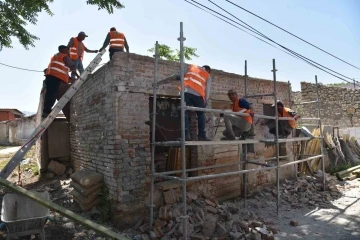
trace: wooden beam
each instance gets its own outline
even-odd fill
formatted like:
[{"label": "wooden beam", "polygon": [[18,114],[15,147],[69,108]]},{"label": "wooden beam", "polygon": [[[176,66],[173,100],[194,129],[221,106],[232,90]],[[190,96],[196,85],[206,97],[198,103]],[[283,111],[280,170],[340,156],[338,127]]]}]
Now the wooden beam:
[{"label": "wooden beam", "polygon": [[105,227],[74,213],[73,212],[58,205],[50,201],[44,199],[38,196],[33,192],[27,190],[11,183],[4,179],[0,178],[0,185],[4,186],[26,197],[27,197],[43,206],[48,208],[59,213],[64,216],[89,228],[96,232],[113,239],[124,240],[130,240],[124,237],[117,233]]}]

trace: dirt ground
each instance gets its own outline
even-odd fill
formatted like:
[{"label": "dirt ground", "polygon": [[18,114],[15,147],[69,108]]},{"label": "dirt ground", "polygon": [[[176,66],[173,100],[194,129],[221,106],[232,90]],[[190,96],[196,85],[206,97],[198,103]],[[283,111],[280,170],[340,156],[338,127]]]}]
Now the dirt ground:
[{"label": "dirt ground", "polygon": [[[355,180],[343,182],[337,182],[337,189],[342,193],[334,197],[328,204],[316,204],[312,206],[308,204],[301,204],[295,205],[286,200],[286,195],[282,195],[279,216],[276,212],[276,197],[264,194],[265,191],[260,190],[247,200],[247,208],[244,207],[242,198],[222,203],[223,205],[230,204],[239,209],[239,215],[250,219],[255,217],[280,230],[274,235],[275,239],[284,240],[298,239],[307,240],[319,239],[334,240],[353,240],[360,239],[360,178]],[[39,179],[32,167],[25,167],[23,170],[23,187],[29,190],[48,190],[52,201],[72,211],[90,219],[90,213],[81,211],[79,206],[73,202],[71,195],[69,193],[71,190],[69,176],[64,175],[50,179],[43,178]],[[45,228],[46,239],[51,240],[84,239],[108,239],[54,212],[50,212],[53,220],[48,222]],[[121,233],[129,239],[141,239],[141,232],[137,229],[115,229],[111,223],[107,222],[104,225],[117,232]],[[0,239],[5,239],[6,230],[4,228],[0,234]],[[9,181],[16,182],[19,176],[15,174]],[[290,221],[298,222],[298,226],[291,226]],[[95,219],[94,221],[101,223],[100,219]],[[0,158],[0,166],[2,161],[8,161]],[[220,239],[218,238],[208,238],[211,239]],[[32,239],[36,239],[34,235]]]}]

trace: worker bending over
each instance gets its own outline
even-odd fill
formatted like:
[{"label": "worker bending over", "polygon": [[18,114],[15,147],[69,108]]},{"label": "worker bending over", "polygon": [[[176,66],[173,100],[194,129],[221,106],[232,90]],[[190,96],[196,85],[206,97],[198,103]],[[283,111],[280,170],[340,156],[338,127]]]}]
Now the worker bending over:
[{"label": "worker bending over", "polygon": [[[200,108],[205,108],[209,99],[210,95],[212,81],[210,76],[211,72],[211,68],[206,65],[202,67],[194,65],[190,65],[184,77],[184,92],[185,102],[187,106],[199,107]],[[198,141],[211,141],[206,136],[205,126],[206,120],[205,113],[202,111],[196,111],[198,120]],[[190,130],[189,115],[188,111],[185,111],[185,141],[191,141]],[[165,84],[170,82],[174,80],[180,80],[180,75],[181,74],[177,73],[158,82],[158,85]],[[179,85],[179,91],[181,88]]]},{"label": "worker bending over", "polygon": [[224,137],[221,138],[221,140],[235,140],[238,136],[240,140],[244,140],[250,135],[250,131],[252,126],[254,113],[250,103],[244,98],[240,98],[235,90],[229,90],[228,95],[229,99],[233,102],[232,109],[233,112],[240,112],[247,113],[251,116],[242,116],[231,114],[220,114],[220,117],[224,117],[224,121],[226,129],[223,132]]},{"label": "worker bending over", "polygon": [[69,80],[69,74],[68,76],[69,68],[74,76],[79,77],[76,71],[76,68],[73,62],[69,56],[69,47],[62,45],[58,47],[59,52],[52,57],[47,69],[45,82],[46,90],[42,117],[44,118],[48,116],[51,111],[54,104],[56,100],[60,84],[68,84]]},{"label": "worker bending over", "polygon": [[124,52],[124,46],[126,50],[129,54],[129,47],[126,39],[124,34],[115,30],[117,29],[114,27],[112,27],[107,35],[103,45],[101,49],[99,50],[100,52],[104,49],[110,44],[109,50],[109,54],[110,60],[111,60],[114,53],[117,52]]},{"label": "worker bending over", "polygon": [[[287,138],[292,132],[296,127],[296,120],[301,117],[294,111],[286,107],[284,107],[284,104],[279,100],[277,101],[278,115],[280,117],[286,117],[295,118],[292,120],[279,120],[278,123],[278,129],[279,137],[282,138]],[[271,120],[267,122],[267,126],[269,127],[269,132],[274,135],[276,135],[276,129],[275,120]],[[273,104],[272,107],[275,107],[275,104]]]},{"label": "worker bending over", "polygon": [[[83,39],[84,41],[86,37],[88,37],[84,32],[80,32],[77,37],[72,37],[69,42],[68,45],[69,50],[70,48],[70,57],[73,61],[76,68],[79,72],[81,76],[84,70],[82,62],[84,54],[85,51],[89,53],[96,53],[99,51],[97,50],[91,50],[87,49],[83,43]],[[71,77],[75,79],[75,76],[72,72]]]}]

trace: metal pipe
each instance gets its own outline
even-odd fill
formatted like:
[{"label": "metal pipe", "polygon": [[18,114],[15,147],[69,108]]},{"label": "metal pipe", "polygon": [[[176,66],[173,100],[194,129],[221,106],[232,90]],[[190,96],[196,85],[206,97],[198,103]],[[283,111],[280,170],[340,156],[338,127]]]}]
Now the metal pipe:
[{"label": "metal pipe", "polygon": [[267,167],[271,167],[274,166],[269,164],[256,162],[251,161],[247,161],[244,163],[249,164],[251,164],[263,166]]},{"label": "metal pipe", "polygon": [[178,177],[173,176],[163,175],[160,173],[154,173],[153,176],[157,178],[163,178],[167,179],[172,180],[182,181],[182,179]]},{"label": "metal pipe", "polygon": [[301,117],[297,120],[320,120],[320,118],[301,118]]},{"label": "metal pipe", "polygon": [[192,177],[187,178],[186,181],[190,182],[191,181],[195,181],[200,180],[217,178],[222,177],[230,176],[239,174],[243,173],[247,173],[259,171],[265,171],[274,169],[278,168],[275,166],[273,167],[268,167],[252,169],[235,171],[231,172],[222,173],[216,174],[204,175],[200,176]]},{"label": "metal pipe", "polygon": [[287,163],[280,165],[280,167],[284,167],[289,166],[294,164],[298,164],[299,163],[308,161],[318,158],[322,157],[322,155],[318,155],[316,156],[315,156],[304,159],[299,160],[292,162]]},{"label": "metal pipe", "polygon": [[276,176],[277,196],[277,214],[279,214],[280,194],[280,182],[279,178],[280,174],[279,159],[279,128],[278,130],[279,126],[278,127],[279,121],[278,111],[277,100],[277,93],[276,74],[277,69],[276,71],[275,59],[273,59],[273,68],[272,70],[273,74],[274,88],[275,116],[275,124],[276,128],[275,130],[276,136],[275,134],[276,152],[276,164],[277,162],[276,171]]},{"label": "metal pipe", "polygon": [[184,68],[184,43],[185,39],[183,33],[183,22],[180,22],[180,38],[178,39],[180,42],[180,66],[181,88],[181,148],[182,170],[182,181],[183,213],[182,217],[183,223],[183,239],[186,240],[187,238],[187,220],[186,215],[187,217],[186,186],[186,157],[185,150],[186,152],[185,143],[185,109],[184,86],[184,73],[185,75]]},{"label": "metal pipe", "polygon": [[[244,172],[243,177],[243,181],[244,191],[243,195],[244,203],[244,207],[246,207],[247,197],[247,176],[246,172]],[[244,155],[243,153],[244,159],[243,170],[246,171],[247,157],[247,146],[246,144],[242,145],[244,146]]]},{"label": "metal pipe", "polygon": [[245,94],[244,95],[245,99],[247,96],[247,81],[248,77],[247,72],[247,60],[245,60],[245,64],[244,69],[245,74],[244,89]]},{"label": "metal pipe", "polygon": [[268,96],[272,96],[275,94],[273,93],[269,93],[265,94],[257,94],[245,96],[248,98],[263,97]]},{"label": "metal pipe", "polygon": [[323,181],[323,191],[325,191],[326,185],[326,179],[325,166],[325,162],[323,146],[324,146],[323,132],[321,119],[320,110],[321,105],[320,104],[319,86],[316,74],[315,77],[316,88],[317,100],[317,116],[319,119],[319,125],[321,141],[320,142],[321,146],[320,146],[322,158],[322,163]]},{"label": "metal pipe", "polygon": [[306,102],[295,103],[292,105],[302,105],[314,103],[317,103],[317,101],[310,101]]},{"label": "metal pipe", "polygon": [[[289,102],[289,106],[291,109],[293,105],[294,105],[291,99],[291,84],[289,80],[288,82],[288,92]],[[295,142],[292,142],[293,159],[293,161],[296,161],[296,154],[294,153],[295,147]],[[294,167],[295,178],[297,178],[297,167],[295,164]],[[292,138],[296,137],[294,135],[294,131],[292,131]]]},{"label": "metal pipe", "polygon": [[[185,108],[188,110],[197,111],[207,112],[220,113],[224,113],[224,115],[231,114],[231,115],[244,116],[251,116],[247,113],[233,112],[227,111],[229,110],[224,110],[212,109],[202,108],[186,106]],[[275,119],[273,116],[269,116],[257,114],[255,114],[254,117],[268,119]],[[283,120],[293,120],[293,118],[286,118]]]},{"label": "metal pipe", "polygon": [[[190,172],[204,170],[210,169],[214,169],[228,167],[232,166],[239,165],[239,163],[229,163],[227,164],[222,164],[209,166],[203,167],[191,168],[186,170],[187,173]],[[155,173],[156,176],[160,176],[173,174],[180,173],[183,171],[181,170],[174,170],[176,171],[159,172]],[[263,161],[267,161],[276,159],[276,157],[271,157],[273,158],[257,159],[251,160],[254,162]],[[281,156],[278,158],[287,158],[290,156]],[[313,156],[312,154],[311,156]]]},{"label": "metal pipe", "polygon": [[[153,144],[156,140],[155,136],[156,130],[156,114],[157,88],[158,68],[158,41],[156,41],[155,48],[155,52],[154,59],[155,57],[154,64],[154,75],[153,96],[153,102],[152,123],[152,138],[151,140]],[[154,192],[154,178],[152,175],[151,180],[150,205],[150,220],[149,229],[152,230],[153,223],[154,217],[154,200],[153,196]],[[151,174],[155,173],[155,150],[156,146],[155,144],[152,145],[151,154]]]}]

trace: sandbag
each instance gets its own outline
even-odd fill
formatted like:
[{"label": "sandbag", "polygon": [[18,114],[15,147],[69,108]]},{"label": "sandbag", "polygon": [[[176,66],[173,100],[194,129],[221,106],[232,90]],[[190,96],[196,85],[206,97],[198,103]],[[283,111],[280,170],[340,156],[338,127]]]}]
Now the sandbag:
[{"label": "sandbag", "polygon": [[80,203],[85,204],[89,204],[94,201],[94,200],[99,198],[99,194],[101,191],[99,190],[96,192],[86,197],[83,196],[78,192],[74,189],[69,193]]},{"label": "sandbag", "polygon": [[103,184],[104,183],[100,183],[93,186],[87,189],[83,188],[81,185],[73,181],[71,181],[70,184],[70,186],[74,188],[76,190],[82,195],[85,197],[86,197],[91,194],[96,192],[100,189],[102,188]]},{"label": "sandbag", "polygon": [[76,182],[82,186],[82,187],[87,189],[103,181],[103,175],[99,173],[94,172],[86,169],[82,169],[82,170],[77,171],[70,176],[72,180]]}]

